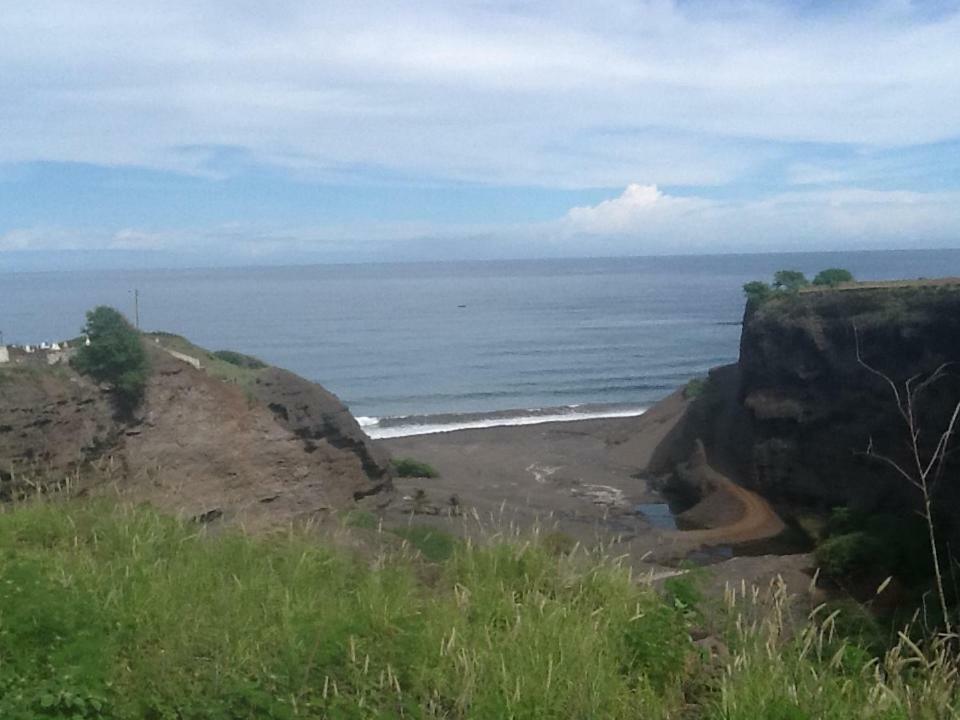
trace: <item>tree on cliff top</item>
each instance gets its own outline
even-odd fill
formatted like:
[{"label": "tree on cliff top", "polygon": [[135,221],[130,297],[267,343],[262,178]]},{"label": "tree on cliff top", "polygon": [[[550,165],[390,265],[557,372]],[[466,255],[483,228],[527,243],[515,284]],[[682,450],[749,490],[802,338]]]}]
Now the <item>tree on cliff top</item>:
[{"label": "tree on cliff top", "polygon": [[772,287],[767,283],[760,281],[752,281],[743,285],[743,291],[749,303],[756,305],[761,304],[770,298],[773,292]]},{"label": "tree on cliff top", "polygon": [[87,320],[83,331],[90,343],[80,347],[72,362],[73,366],[80,372],[89,375],[96,380],[110,384],[121,410],[130,411],[142,400],[148,375],[148,359],[139,334],[121,313],[109,306],[100,306],[86,313]]},{"label": "tree on cliff top", "polygon": [[773,288],[787,292],[796,292],[801,288],[810,284],[803,272],[792,270],[780,270],[774,273]]}]

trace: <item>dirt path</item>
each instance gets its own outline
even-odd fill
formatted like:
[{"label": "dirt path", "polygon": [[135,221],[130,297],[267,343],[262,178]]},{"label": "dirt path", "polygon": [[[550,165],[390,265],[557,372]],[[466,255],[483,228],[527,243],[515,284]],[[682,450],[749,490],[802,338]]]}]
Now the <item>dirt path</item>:
[{"label": "dirt path", "polygon": [[704,502],[711,503],[711,497],[718,494],[724,496],[724,500],[732,498],[740,505],[741,515],[736,521],[719,527],[688,531],[677,531],[676,535],[681,539],[693,541],[703,544],[735,544],[771,538],[781,533],[786,526],[778,515],[764,498],[734,482],[705,463],[698,471],[708,475],[707,481],[714,491]]}]

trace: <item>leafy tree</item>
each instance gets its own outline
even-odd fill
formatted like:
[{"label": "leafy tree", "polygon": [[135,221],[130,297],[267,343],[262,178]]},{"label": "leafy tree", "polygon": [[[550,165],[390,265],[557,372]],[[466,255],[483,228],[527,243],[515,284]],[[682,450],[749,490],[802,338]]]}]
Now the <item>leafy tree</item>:
[{"label": "leafy tree", "polygon": [[86,313],[87,321],[83,331],[89,339],[89,345],[81,346],[72,362],[76,369],[100,382],[107,382],[112,386],[115,397],[122,410],[129,411],[136,407],[143,397],[149,370],[148,359],[139,334],[119,311],[107,306],[100,306]]},{"label": "leafy tree", "polygon": [[844,282],[850,282],[854,280],[854,276],[848,270],[840,268],[831,268],[820,271],[813,280],[813,284],[819,286],[828,286],[833,287]]},{"label": "leafy tree", "polygon": [[810,283],[802,272],[793,270],[780,270],[774,273],[773,287],[778,290],[789,292],[796,292],[801,288],[808,285]]},{"label": "leafy tree", "polygon": [[752,281],[743,285],[743,291],[749,303],[755,304],[759,305],[769,299],[772,295],[773,291],[770,285],[761,281]]}]

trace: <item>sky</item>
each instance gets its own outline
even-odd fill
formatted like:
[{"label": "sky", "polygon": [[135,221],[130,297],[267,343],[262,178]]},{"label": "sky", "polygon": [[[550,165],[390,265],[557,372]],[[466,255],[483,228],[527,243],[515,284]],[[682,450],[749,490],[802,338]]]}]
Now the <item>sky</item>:
[{"label": "sky", "polygon": [[32,0],[5,4],[0,19],[0,270],[94,266],[171,266],[595,256],[960,246],[960,1],[559,0],[263,1],[245,0]]}]

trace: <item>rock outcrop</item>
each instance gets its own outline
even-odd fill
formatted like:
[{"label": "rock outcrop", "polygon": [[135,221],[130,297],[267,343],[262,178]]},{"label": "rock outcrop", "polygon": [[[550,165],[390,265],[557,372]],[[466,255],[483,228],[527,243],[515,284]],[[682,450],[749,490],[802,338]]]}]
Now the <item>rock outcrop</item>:
[{"label": "rock outcrop", "polygon": [[268,367],[259,373],[252,390],[256,397],[272,411],[280,424],[302,439],[308,452],[314,452],[321,443],[353,455],[359,460],[367,481],[353,489],[353,497],[357,500],[380,492],[390,486],[390,462],[388,454],[368,438],[350,412],[337,397],[322,387],[283,369]]}]

